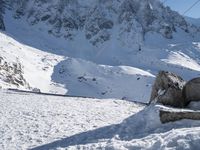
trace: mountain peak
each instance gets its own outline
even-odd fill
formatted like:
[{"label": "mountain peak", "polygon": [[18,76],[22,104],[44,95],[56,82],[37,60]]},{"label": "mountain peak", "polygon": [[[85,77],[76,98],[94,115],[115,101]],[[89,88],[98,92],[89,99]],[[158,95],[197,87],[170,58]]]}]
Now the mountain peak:
[{"label": "mountain peak", "polygon": [[59,0],[55,1],[51,0],[50,1],[42,0],[16,0],[14,1],[5,1],[9,4],[13,11],[13,16],[17,19],[21,18],[25,18],[27,22],[31,25],[42,23],[46,24],[48,29],[49,34],[51,34],[57,37],[63,37],[68,40],[72,40],[76,35],[76,31],[80,31],[84,32],[86,38],[94,45],[98,45],[98,43],[102,43],[109,40],[112,36],[110,32],[114,28],[118,28],[118,36],[120,36],[120,32],[127,32],[128,35],[129,32],[136,33],[138,30],[137,39],[139,34],[144,40],[144,36],[147,32],[152,31],[160,34],[166,38],[170,39],[173,38],[173,34],[178,27],[186,32],[189,32],[190,28],[188,24],[183,17],[176,12],[172,11],[169,7],[164,7],[159,0],[91,0],[84,1],[78,0]]}]

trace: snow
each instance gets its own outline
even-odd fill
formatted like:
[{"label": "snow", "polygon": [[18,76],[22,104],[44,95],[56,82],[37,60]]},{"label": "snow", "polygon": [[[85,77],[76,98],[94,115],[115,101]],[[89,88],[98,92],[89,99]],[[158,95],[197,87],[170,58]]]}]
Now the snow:
[{"label": "snow", "polygon": [[[98,98],[114,98],[131,100],[135,100],[143,102],[147,102],[149,98],[151,91],[151,83],[155,76],[146,71],[136,68],[128,66],[116,66],[98,65],[94,63],[79,59],[67,58],[61,62],[55,67],[54,72],[52,76],[52,80],[57,83],[64,85],[68,91],[68,95],[86,96],[90,96]],[[146,92],[140,92],[144,90]]]},{"label": "snow", "polygon": [[[66,90],[61,87],[63,86],[55,86],[55,85],[51,80],[51,75],[56,64],[63,59],[61,56],[56,55],[48,53],[46,53],[42,51],[31,47],[20,43],[3,33],[0,33],[0,39],[1,49],[0,54],[7,62],[12,63],[17,62],[17,61],[21,63],[23,67],[23,75],[24,77],[31,87],[35,88],[36,87],[40,89],[44,92],[51,92],[61,91],[65,92]],[[11,85],[4,86],[8,83],[3,82],[2,87],[5,88],[5,87],[12,88],[12,87],[16,88],[15,86]]]},{"label": "snow", "polygon": [[[78,149],[126,149],[176,149],[198,149],[200,141],[200,121],[184,120],[163,124],[160,122],[159,115],[159,110],[180,111],[175,109],[166,107],[159,105],[151,105],[147,107],[131,102],[114,99],[98,99],[45,96],[35,94],[19,93],[4,90],[0,92],[0,112],[1,116],[0,129],[0,150],[13,150],[30,149],[35,150],[58,149],[58,150],[67,149],[73,150]],[[181,109],[183,112],[188,110]]]},{"label": "snow", "polygon": [[190,23],[198,27],[200,27],[200,18],[196,18],[186,17],[184,18]]},{"label": "snow", "polygon": [[53,97],[49,96],[45,96],[30,94],[25,94],[6,91],[0,91],[0,120],[1,118],[0,127],[0,149],[3,150],[15,150],[26,149],[38,146],[49,143],[69,137],[73,135],[106,126],[120,123],[124,119],[128,117],[132,114],[137,112],[144,107],[133,103],[125,101],[112,99],[107,99],[103,100],[95,99],[71,98]]},{"label": "snow", "polygon": [[[148,1],[151,10],[157,10],[163,15],[157,15],[158,19],[149,27],[150,31],[143,35],[143,30],[140,24],[146,21],[141,18],[143,11],[143,3],[136,19],[127,18],[121,24],[117,23],[118,18],[114,11],[124,1],[118,1],[108,0],[105,5],[99,1],[99,6],[89,18],[88,24],[96,22],[91,19],[103,15],[107,19],[111,19],[115,24],[112,29],[102,30],[90,40],[86,39],[86,29],[83,30],[71,31],[74,35],[73,40],[68,40],[59,35],[65,33],[63,28],[58,35],[49,34],[48,30],[54,28],[52,24],[41,22],[31,25],[31,22],[38,17],[33,15],[29,18],[23,17],[19,19],[14,19],[12,10],[6,10],[4,17],[4,22],[6,27],[6,31],[0,33],[0,55],[4,61],[13,66],[14,62],[22,65],[22,75],[27,83],[27,85],[16,86],[7,80],[11,72],[0,70],[0,85],[4,90],[0,90],[0,150],[12,150],[31,149],[35,150],[45,149],[120,149],[198,149],[200,140],[200,121],[185,120],[179,121],[173,123],[161,124],[159,117],[159,109],[166,109],[172,111],[178,111],[175,109],[169,108],[158,105],[153,105],[146,107],[130,101],[145,102],[149,102],[151,90],[156,74],[161,70],[171,71],[181,76],[186,80],[199,76],[200,72],[200,46],[199,35],[195,30],[196,28],[189,27],[189,33],[184,31],[184,21],[181,16],[175,13],[171,13],[167,10],[163,11],[160,2],[153,0]],[[39,89],[43,92],[65,94],[76,96],[82,96],[95,97],[95,99],[87,98],[77,98],[48,96],[33,94],[12,92],[4,89],[15,88],[30,90],[35,88]],[[176,31],[172,33],[173,39],[165,39],[158,31],[163,26],[168,26],[168,24],[175,25]],[[45,9],[50,8],[50,14],[54,14],[57,2],[52,0],[52,5],[49,3],[37,8],[42,12],[47,13]],[[84,1],[78,0],[79,4],[85,7],[79,11],[82,13],[86,7],[96,7],[97,0],[90,0]],[[106,34],[110,35],[109,40],[92,46],[91,42]],[[191,103],[189,108],[195,109],[199,109],[199,103]],[[70,16],[70,12],[64,12],[63,15]],[[76,2],[70,1],[72,8]],[[31,8],[31,0],[27,9]],[[170,19],[177,22],[171,24]],[[140,23],[137,20],[141,19]]]},{"label": "snow", "polygon": [[[17,58],[23,66],[23,75],[30,87],[39,89],[43,92],[47,92],[63,94],[68,94],[82,96],[87,96],[99,98],[113,98],[133,100],[145,102],[148,102],[150,95],[152,85],[156,75],[159,70],[164,70],[171,71],[178,74],[187,80],[198,76],[200,71],[199,66],[200,49],[197,40],[196,42],[192,40],[190,35],[180,30],[176,31],[179,33],[174,33],[174,39],[166,39],[154,32],[150,32],[145,35],[145,40],[141,47],[141,51],[138,51],[138,41],[141,45],[141,41],[138,39],[136,43],[129,37],[134,33],[126,34],[123,31],[121,37],[115,34],[120,30],[119,26],[114,27],[112,31],[112,37],[108,43],[108,41],[97,47],[90,44],[83,32],[79,31],[76,32],[77,36],[72,41],[68,41],[63,38],[59,38],[49,34],[47,30],[48,26],[42,23],[32,26],[29,25],[24,18],[17,20],[13,18],[11,12],[7,10],[5,17],[6,32],[0,34],[1,46],[2,47],[1,56],[4,56],[8,62],[15,62]],[[16,87],[8,83],[1,81],[1,85],[3,88]],[[139,31],[130,31],[138,33]],[[17,87],[18,88],[25,88],[23,87]],[[122,39],[128,39],[125,41]]]},{"label": "snow", "polygon": [[[148,32],[145,36],[145,40],[143,44],[141,41],[142,37],[138,37],[134,42],[131,35],[139,34],[141,30],[138,25],[134,25],[139,31],[132,30],[130,34],[122,31],[121,26],[116,26],[110,31],[112,34],[110,41],[103,43],[97,47],[92,45],[85,37],[84,33],[78,30],[76,33],[77,36],[71,41],[60,37],[56,37],[48,33],[48,26],[41,22],[31,27],[24,18],[16,20],[12,16],[12,12],[6,11],[4,22],[6,26],[6,32],[0,34],[0,40],[2,49],[0,52],[8,62],[15,62],[17,59],[23,66],[23,75],[27,82],[31,88],[37,88],[44,92],[75,95],[80,96],[86,96],[100,98],[112,98],[132,100],[143,102],[148,102],[150,97],[151,88],[153,84],[156,75],[159,70],[165,70],[174,72],[181,76],[187,80],[199,76],[199,63],[200,51],[199,42],[192,39],[190,35],[181,30],[177,29],[177,33],[173,33],[174,39],[166,39],[159,34],[154,32]],[[3,81],[0,81],[2,88],[26,88],[24,87],[17,87]],[[138,43],[141,43],[141,51],[138,50]],[[126,23],[121,25],[126,28]],[[122,35],[116,35],[120,31]]]},{"label": "snow", "polygon": [[[87,144],[75,145],[69,147],[68,149],[116,149],[122,150],[137,149],[135,150],[144,149],[152,150],[155,149],[159,149],[163,150],[168,149],[198,149],[199,145],[199,141],[200,121],[184,120],[166,124],[161,124],[159,118],[159,113],[158,113],[160,109],[168,109],[158,105],[153,105],[146,108],[132,116],[126,119],[121,123],[117,129],[117,135],[116,135],[109,139],[104,139],[97,142],[87,141]],[[58,149],[64,149],[63,147]],[[172,110],[174,109],[169,109]]]},{"label": "snow", "polygon": [[177,51],[179,52],[172,52],[170,53],[168,58],[167,60],[165,59],[162,60],[170,64],[177,64],[177,65],[185,67],[191,69],[198,71],[200,71],[200,65],[194,60],[185,54],[181,52]]}]

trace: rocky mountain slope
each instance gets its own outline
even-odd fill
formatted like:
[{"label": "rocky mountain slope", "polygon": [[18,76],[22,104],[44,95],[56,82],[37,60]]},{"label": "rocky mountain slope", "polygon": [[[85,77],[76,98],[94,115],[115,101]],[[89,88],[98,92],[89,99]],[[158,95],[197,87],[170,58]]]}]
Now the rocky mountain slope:
[{"label": "rocky mountain slope", "polygon": [[[72,0],[63,1],[65,0],[48,1],[40,0],[16,0],[14,1],[4,0],[5,2],[13,12],[13,16],[17,19],[26,18],[26,20],[30,25],[34,25],[42,22],[49,27],[47,27],[48,32],[53,35],[59,37],[63,37],[68,40],[73,40],[74,37],[77,36],[77,31],[82,31],[87,39],[94,45],[108,41],[112,38],[112,30],[114,30],[115,28],[116,36],[121,37],[120,41],[121,40],[127,40],[122,38],[120,34],[130,34],[133,42],[141,42],[147,32],[152,31],[162,34],[165,38],[173,38],[173,32],[176,32],[178,27],[186,32],[190,32],[190,28],[188,24],[183,17],[176,12],[172,11],[169,7],[164,7],[159,0],[117,0],[119,1],[111,0],[106,1],[104,0],[85,1],[77,0],[70,1]],[[134,35],[135,32],[138,35]]]},{"label": "rocky mountain slope", "polygon": [[[6,4],[2,5],[0,20],[1,28],[6,30],[0,34],[1,55],[4,59],[4,61],[13,64],[17,61],[22,66],[21,74],[28,87],[21,84],[14,87],[34,88],[38,88],[42,91],[48,92],[88,96],[92,96],[100,98],[113,98],[134,99],[140,101],[148,101],[150,96],[151,86],[155,76],[159,70],[166,70],[174,72],[184,77],[185,80],[200,75],[200,45],[199,40],[200,36],[198,28],[186,22],[184,18],[176,12],[172,11],[169,7],[164,7],[159,0],[89,0],[85,1],[77,0],[58,0],[54,1],[38,0],[1,0]],[[13,87],[12,83],[2,80],[2,87]],[[9,71],[5,74],[9,75]]]}]

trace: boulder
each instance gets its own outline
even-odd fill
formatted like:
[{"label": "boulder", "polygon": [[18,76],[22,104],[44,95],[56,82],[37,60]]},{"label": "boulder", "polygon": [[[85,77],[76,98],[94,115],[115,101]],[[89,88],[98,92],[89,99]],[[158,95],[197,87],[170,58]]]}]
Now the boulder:
[{"label": "boulder", "polygon": [[188,104],[192,101],[200,101],[200,78],[195,78],[191,80],[186,83],[183,89],[183,97],[187,103]]},{"label": "boulder", "polygon": [[199,120],[200,120],[200,113],[199,111],[195,111],[187,110],[183,111],[182,109],[174,111],[164,110],[160,110],[159,114],[160,118],[160,121],[163,123],[173,122],[178,121],[184,119]]},{"label": "boulder", "polygon": [[156,78],[155,82],[153,86],[150,101],[150,103],[154,102],[155,103],[160,103],[164,105],[167,105],[175,107],[179,107],[181,108],[185,106],[186,104],[185,100],[182,95],[182,90],[185,83],[185,81],[179,76],[173,73],[164,71],[160,71]]}]

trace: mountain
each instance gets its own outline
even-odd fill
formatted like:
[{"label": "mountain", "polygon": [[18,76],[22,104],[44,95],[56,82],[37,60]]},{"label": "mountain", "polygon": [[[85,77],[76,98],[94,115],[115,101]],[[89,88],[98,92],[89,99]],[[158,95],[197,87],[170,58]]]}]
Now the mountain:
[{"label": "mountain", "polygon": [[[153,83],[159,70],[171,71],[181,76],[186,80],[200,76],[200,29],[176,12],[165,6],[158,0],[0,0],[0,119],[0,146],[1,150],[31,149],[35,150],[58,149],[184,149],[199,149],[199,139],[200,121],[183,120],[171,123],[161,124],[159,110],[175,112],[180,111],[185,114],[195,111],[183,109],[179,110],[155,104],[145,107],[149,101]],[[192,103],[187,109],[199,108],[199,103]],[[16,89],[27,90],[22,92]]]},{"label": "mountain", "polygon": [[119,1],[111,0],[106,1],[104,0],[97,0],[91,1],[91,0],[82,2],[81,0],[58,0],[54,1],[52,0],[48,1],[40,0],[19,0],[11,1],[7,0],[6,2],[9,7],[12,11],[12,14],[16,19],[25,18],[29,25],[34,25],[42,23],[46,25],[45,29],[48,30],[48,33],[58,37],[63,37],[68,40],[72,40],[77,36],[77,31],[83,32],[84,36],[91,44],[96,45],[111,40],[113,35],[112,30],[115,30],[116,34],[114,38],[120,38],[120,41],[125,40],[122,35],[130,35],[132,42],[137,44],[143,41],[146,33],[151,31],[156,32],[167,38],[173,38],[173,33],[179,28],[186,32],[189,32],[190,27],[183,17],[176,12],[172,11],[169,7],[164,7],[159,0],[117,0]]},{"label": "mountain", "polygon": [[200,27],[200,18],[197,18],[185,17],[186,21],[198,27]]},{"label": "mountain", "polygon": [[15,0],[3,0],[2,11],[0,19],[5,30],[0,34],[1,52],[3,59],[11,68],[15,68],[13,64],[17,63],[20,69],[19,74],[16,78],[16,73],[5,68],[1,78],[1,86],[4,88],[23,88],[31,90],[37,88],[44,92],[58,93],[82,96],[90,96],[100,98],[116,98],[143,101],[148,101],[155,76],[159,70],[165,70],[172,71],[184,77],[186,80],[199,75],[200,69],[199,61],[200,55],[199,51],[200,47],[199,39],[200,35],[199,28],[189,23],[180,15],[168,7],[164,7],[159,0],[89,0],[85,1],[77,0]]}]

